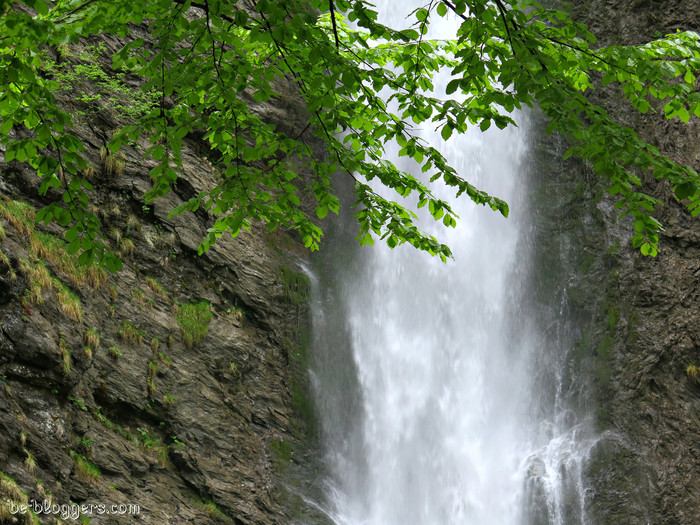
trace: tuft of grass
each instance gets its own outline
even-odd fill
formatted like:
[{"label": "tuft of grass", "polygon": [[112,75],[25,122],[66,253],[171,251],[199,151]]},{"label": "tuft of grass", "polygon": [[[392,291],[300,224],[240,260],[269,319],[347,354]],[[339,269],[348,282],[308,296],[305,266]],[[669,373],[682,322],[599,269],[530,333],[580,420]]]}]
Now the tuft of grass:
[{"label": "tuft of grass", "polygon": [[141,221],[135,215],[131,214],[127,218],[126,225],[127,223],[127,233],[134,231],[140,231],[142,227]]},{"label": "tuft of grass", "polygon": [[36,461],[33,455],[25,448],[26,449],[23,449],[26,455],[26,457],[24,463],[26,469],[29,473],[33,475],[36,467]]},{"label": "tuft of grass", "polygon": [[80,266],[78,274],[80,279],[81,278],[94,289],[101,287],[107,280],[107,274],[105,270],[101,267],[93,266],[88,267]]},{"label": "tuft of grass", "polygon": [[161,352],[158,352],[158,357],[162,363],[166,365],[167,368],[170,368],[172,364],[172,361],[166,356]]},{"label": "tuft of grass", "polygon": [[144,303],[144,291],[139,288],[138,288],[131,291],[131,295],[140,303]]},{"label": "tuft of grass", "polygon": [[28,505],[28,496],[17,484],[12,478],[0,471],[0,523],[21,523],[27,525],[42,525],[33,511],[19,516],[19,521],[17,515],[10,512],[10,507],[12,503],[16,506],[23,505]]},{"label": "tuft of grass", "polygon": [[209,519],[216,522],[225,523],[233,523],[233,520],[222,512],[213,501],[199,503],[202,509]]},{"label": "tuft of grass", "polygon": [[244,319],[245,315],[242,309],[238,307],[232,306],[228,308],[227,307],[226,314],[229,316],[235,321],[240,322]]},{"label": "tuft of grass", "polygon": [[121,328],[119,332],[120,337],[125,341],[131,344],[142,344],[144,335],[143,331],[137,328],[129,321],[124,321]]},{"label": "tuft of grass", "polygon": [[146,281],[147,286],[157,295],[163,298],[168,302],[172,302],[166,291],[165,291],[160,283],[155,279],[147,276]]},{"label": "tuft of grass", "polygon": [[58,293],[58,300],[62,311],[69,317],[79,322],[82,322],[83,317],[80,299],[67,288],[61,284]]},{"label": "tuft of grass", "polygon": [[3,226],[1,222],[0,223],[0,241],[6,238],[6,234]]},{"label": "tuft of grass", "polygon": [[8,256],[1,250],[0,251],[0,264],[5,265],[8,269],[9,267],[9,274],[12,281],[14,281],[18,278],[13,268],[10,260]]},{"label": "tuft of grass", "polygon": [[107,280],[107,275],[104,269],[96,266],[87,267],[78,264],[77,257],[68,253],[65,242],[58,237],[44,232],[34,231],[30,234],[29,252],[35,259],[44,259],[65,276],[74,286],[78,287],[88,284],[95,289],[99,288]]},{"label": "tuft of grass", "polygon": [[167,406],[171,406],[173,405],[175,401],[175,397],[172,395],[168,393],[167,393],[163,395],[163,403]]},{"label": "tuft of grass", "polygon": [[693,363],[692,363],[687,366],[686,370],[686,374],[688,378],[692,383],[696,384],[700,384],[700,368]]},{"label": "tuft of grass", "polygon": [[101,148],[100,157],[104,164],[107,173],[113,175],[120,176],[123,174],[126,164],[126,156],[121,152],[114,156],[106,147],[104,155]]},{"label": "tuft of grass", "polygon": [[80,397],[76,398],[69,394],[68,399],[76,408],[77,408],[84,412],[88,411],[88,408],[86,404],[84,399]]},{"label": "tuft of grass", "polygon": [[153,361],[148,361],[147,382],[147,386],[149,395],[153,395],[156,389],[155,382],[158,371],[157,363]]},{"label": "tuft of grass", "polygon": [[92,360],[93,358],[93,348],[89,346],[85,346],[83,350],[86,356],[89,360]]},{"label": "tuft of grass", "polygon": [[93,443],[92,439],[88,438],[87,434],[84,434],[81,438],[79,443],[80,449],[86,452],[88,452],[91,448]]},{"label": "tuft of grass", "polygon": [[61,354],[62,361],[61,364],[64,374],[69,376],[71,368],[71,351],[66,342],[62,337],[59,342],[59,347]]},{"label": "tuft of grass", "polygon": [[51,274],[42,261],[32,264],[29,260],[22,258],[20,261],[20,271],[26,276],[29,283],[29,288],[26,294],[27,299],[33,304],[42,304],[44,301],[43,292],[52,289],[53,280]]},{"label": "tuft of grass", "polygon": [[14,479],[6,475],[0,471],[0,495],[3,501],[7,498],[12,500],[27,503],[27,495],[19,487],[14,480]]},{"label": "tuft of grass", "polygon": [[160,341],[158,337],[153,337],[155,338],[152,338],[150,343],[151,347],[154,357],[158,355]]},{"label": "tuft of grass", "polygon": [[100,478],[101,474],[100,470],[82,455],[74,451],[70,451],[71,456],[75,462],[75,472],[77,476],[85,481],[89,481],[93,482],[98,480]]},{"label": "tuft of grass", "polygon": [[119,244],[120,243],[123,236],[121,230],[117,229],[119,228],[112,227],[109,231],[110,236],[114,239],[117,244]]},{"label": "tuft of grass", "polygon": [[109,347],[108,352],[109,356],[116,360],[118,359],[118,358],[123,356],[123,354],[120,349],[117,345],[113,345]]},{"label": "tuft of grass", "polygon": [[110,214],[117,218],[121,217],[123,213],[122,207],[119,204],[115,203],[108,208],[109,214]]},{"label": "tuft of grass", "polygon": [[[44,292],[52,288],[56,290],[60,307],[64,314],[78,322],[82,322],[83,314],[80,299],[61,282],[52,275],[42,260],[33,263],[26,259],[20,259],[20,270],[28,279],[30,288],[25,293],[25,297],[31,304],[40,304],[44,302]],[[101,283],[103,270],[94,268],[84,269],[78,271],[83,277],[72,279],[76,284],[91,283],[96,289]]]},{"label": "tuft of grass", "polygon": [[177,321],[182,331],[185,344],[190,348],[202,341],[208,332],[208,326],[212,316],[209,302],[203,301],[198,303],[189,303],[181,305],[177,313]]},{"label": "tuft of grass", "polygon": [[126,238],[122,238],[120,242],[120,251],[122,256],[128,256],[132,255],[135,251],[135,246],[134,242],[130,239]]},{"label": "tuft of grass", "polygon": [[8,224],[21,234],[28,235],[34,228],[36,212],[32,206],[22,201],[15,201],[5,197],[0,203],[0,219],[6,220]]},{"label": "tuft of grass", "polygon": [[100,337],[98,332],[92,326],[85,331],[84,338],[86,344],[93,349],[97,349],[99,345],[100,341]]}]

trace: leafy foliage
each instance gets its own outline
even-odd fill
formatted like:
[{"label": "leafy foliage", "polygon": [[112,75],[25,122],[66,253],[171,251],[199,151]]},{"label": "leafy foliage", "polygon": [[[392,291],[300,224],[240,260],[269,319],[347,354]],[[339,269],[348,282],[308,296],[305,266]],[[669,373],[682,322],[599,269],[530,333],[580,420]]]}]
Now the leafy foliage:
[{"label": "leafy foliage", "polygon": [[[91,0],[58,0],[50,8],[44,0],[1,0],[0,9],[0,141],[6,145],[5,160],[28,161],[42,180],[41,193],[56,187],[64,198],[38,212],[37,219],[66,226],[67,249],[83,263],[99,262],[114,270],[121,264],[100,238],[100,221],[89,209],[90,184],[83,175],[88,167],[70,115],[58,106],[54,93],[62,80],[46,65],[46,50],[75,43],[89,36],[110,33],[121,36],[126,45],[112,58],[117,73],[132,72],[145,80],[138,98],[144,101],[133,124],[115,131],[109,146],[112,155],[123,146],[147,139],[150,145],[143,154],[158,163],[149,173],[154,184],[145,196],[147,202],[169,192],[182,164],[183,139],[196,132],[204,135],[222,180],[172,212],[205,209],[217,217],[199,248],[202,253],[225,232],[235,235],[255,221],[297,230],[307,247],[315,250],[323,233],[301,204],[304,198],[314,198],[316,217],[338,212],[339,203],[331,188],[331,176],[339,169],[354,178],[361,245],[382,238],[392,247],[405,242],[446,260],[451,249],[418,228],[415,212],[398,197],[417,196],[418,207],[428,206],[431,216],[451,228],[458,220],[449,203],[433,195],[432,183],[440,180],[460,194],[508,216],[508,205],[462,178],[434,145],[425,143],[415,132],[416,125],[434,125],[445,139],[474,125],[483,130],[515,124],[508,113],[526,106],[539,106],[550,120],[548,130],[566,133],[573,143],[568,153],[588,158],[618,201],[618,207],[635,219],[634,243],[644,254],[655,255],[661,224],[652,215],[660,200],[642,190],[641,177],[645,171],[668,183],[694,216],[700,213],[700,184],[697,172],[667,158],[631,130],[613,121],[604,109],[590,102],[585,93],[598,83],[615,85],[642,114],[662,107],[665,117],[685,122],[700,115],[700,95],[695,88],[700,62],[700,36],[684,31],[643,45],[595,47],[595,38],[583,25],[573,22],[561,11],[546,9],[532,0],[433,0],[411,13],[411,27],[396,29],[381,24],[371,3],[361,0],[258,0],[247,10],[242,2],[173,0],[103,2]],[[302,132],[288,132],[264,120],[254,106],[285,97],[289,80],[296,86],[308,114],[309,126]],[[429,184],[384,159],[384,146],[393,141],[429,175]],[[458,16],[461,24],[453,41],[438,41],[426,36],[435,17]],[[440,68],[450,68],[452,76],[443,99],[433,95],[433,77]],[[324,140],[327,155],[321,158],[312,151],[311,136]],[[131,32],[142,22],[148,29],[147,40]],[[106,81],[94,67],[84,74]],[[298,176],[302,167],[314,174],[306,180]],[[381,192],[368,184],[375,178],[382,184]]]}]

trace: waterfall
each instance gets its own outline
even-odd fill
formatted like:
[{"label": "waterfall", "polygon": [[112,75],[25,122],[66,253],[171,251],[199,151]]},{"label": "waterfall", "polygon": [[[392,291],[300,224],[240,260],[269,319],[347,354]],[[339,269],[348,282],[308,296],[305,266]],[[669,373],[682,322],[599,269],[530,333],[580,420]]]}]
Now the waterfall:
[{"label": "waterfall", "polygon": [[[529,270],[530,255],[528,198],[527,116],[515,115],[520,127],[480,132],[477,128],[446,143],[427,125],[421,136],[441,148],[460,175],[481,188],[510,202],[510,219],[461,197],[457,202],[446,188],[437,193],[452,202],[460,218],[458,228],[448,230],[424,216],[420,225],[452,248],[455,260],[445,264],[404,244],[392,250],[382,244],[359,248],[349,214],[332,225],[314,276],[312,378],[328,468],[326,512],[335,525],[570,525],[585,522],[581,466],[587,447],[581,445],[586,425],[567,411],[561,389],[562,358],[557,358],[531,323],[520,284]],[[382,1],[377,8],[387,24],[397,26],[414,7],[404,2]],[[434,18],[440,37],[456,28],[456,22]],[[398,167],[419,176],[420,170],[389,151]],[[550,380],[541,381],[538,366],[552,358]]]}]

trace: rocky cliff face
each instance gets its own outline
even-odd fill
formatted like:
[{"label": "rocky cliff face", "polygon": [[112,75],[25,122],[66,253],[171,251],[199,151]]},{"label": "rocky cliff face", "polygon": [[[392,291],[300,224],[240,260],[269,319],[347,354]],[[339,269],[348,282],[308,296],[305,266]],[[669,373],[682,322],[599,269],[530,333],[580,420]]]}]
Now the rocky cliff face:
[{"label": "rocky cliff face", "polygon": [[[569,398],[578,413],[592,413],[602,437],[591,451],[585,474],[587,488],[585,500],[590,523],[621,524],[696,524],[700,503],[700,387],[691,365],[700,364],[700,339],[696,333],[700,314],[700,224],[676,201],[671,188],[650,178],[644,182],[664,203],[659,216],[666,229],[660,240],[661,253],[655,258],[644,258],[629,244],[634,229],[625,220],[618,221],[613,199],[600,189],[590,168],[581,162],[556,160],[563,148],[556,140],[540,145],[541,175],[534,196],[544,201],[539,210],[534,240],[539,248],[534,263],[540,265],[541,275],[532,285],[534,300],[544,303],[557,296],[564,313],[573,320],[567,336],[571,340],[564,380]],[[642,43],[678,29],[700,31],[696,2],[666,1],[598,0],[574,3],[574,15],[589,25],[601,45]],[[700,122],[695,118],[687,125],[664,119],[663,111],[643,116],[618,101],[612,88],[601,93],[596,101],[674,159],[700,170]],[[558,323],[557,316],[540,322]]]},{"label": "rocky cliff face", "polygon": [[[31,499],[55,504],[138,505],[111,509],[122,514],[85,513],[83,523],[211,523],[262,524],[285,523],[306,513],[302,500],[285,489],[290,472],[301,459],[307,434],[313,433],[313,415],[306,395],[305,350],[308,279],[300,270],[303,251],[290,235],[270,234],[257,226],[235,239],[225,239],[200,258],[195,251],[211,220],[204,212],[167,219],[169,210],[211,184],[218,175],[195,136],[190,139],[182,177],[173,193],[148,205],[140,198],[149,186],[149,167],[135,144],[114,157],[103,148],[111,133],[130,117],[118,108],[143,102],[128,99],[129,78],[113,81],[111,88],[79,77],[79,84],[59,94],[64,104],[74,109],[80,135],[94,168],[87,174],[94,184],[93,200],[111,246],[123,256],[124,268],[116,274],[77,267],[55,227],[34,224],[34,212],[53,197],[37,197],[37,179],[28,166],[14,161],[0,167],[0,523],[54,523],[70,521],[65,513],[11,513]],[[107,59],[118,43],[108,39],[97,46],[82,45],[63,53],[62,60],[74,67],[90,59],[110,75]],[[285,126],[296,126],[301,118],[291,97],[283,104],[259,105],[260,114]],[[99,90],[116,88],[116,103]]]}]

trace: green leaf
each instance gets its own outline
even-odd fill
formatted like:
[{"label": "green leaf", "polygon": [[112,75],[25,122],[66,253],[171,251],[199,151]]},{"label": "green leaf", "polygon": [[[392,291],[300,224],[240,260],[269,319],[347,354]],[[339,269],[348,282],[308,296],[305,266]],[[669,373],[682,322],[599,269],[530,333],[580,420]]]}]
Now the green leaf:
[{"label": "green leaf", "polygon": [[78,235],[78,229],[75,227],[69,229],[65,232],[64,236],[67,242],[71,243],[71,242],[75,241]]},{"label": "green leaf", "polygon": [[47,15],[49,11],[48,5],[42,0],[34,0],[33,2],[33,6],[40,15]]},{"label": "green leaf", "polygon": [[461,82],[461,79],[453,79],[447,84],[446,89],[446,94],[449,95],[457,91],[457,90],[460,86]]},{"label": "green leaf", "polygon": [[115,273],[122,269],[122,262],[119,258],[112,256],[107,256],[104,262],[107,267],[111,272]]},{"label": "green leaf", "polygon": [[657,250],[654,246],[649,243],[645,243],[641,245],[640,249],[641,253],[645,256],[656,256],[657,254]]},{"label": "green leaf", "polygon": [[443,139],[443,140],[447,140],[451,137],[453,130],[453,126],[448,123],[443,126],[443,127],[441,131],[441,135]]},{"label": "green leaf", "polygon": [[678,184],[674,187],[674,191],[676,196],[679,200],[685,199],[693,196],[697,193],[698,187],[698,183],[693,181],[690,181]]}]

